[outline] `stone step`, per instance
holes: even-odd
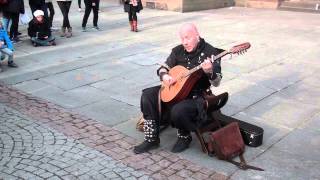
[[[320,1],[318,0],[304,0],[294,1],[290,0],[292,1],[285,1],[281,2],[281,3],[278,9],[281,10],[285,10],[296,11],[305,12],[320,13]]]

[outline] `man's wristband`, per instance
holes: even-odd
[[[168,73],[165,72],[161,72],[159,73],[160,81],[163,81],[163,76]]]

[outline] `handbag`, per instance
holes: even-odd
[[[25,13],[24,14],[20,14],[20,20],[21,24],[26,25],[30,22],[31,18]]]
[[[237,122],[232,122],[226,126],[219,129],[211,133],[210,138],[210,140],[208,144],[208,148],[211,153],[210,152],[211,155],[215,154],[220,160],[225,160],[239,167],[239,168],[244,170],[251,169],[262,171],[264,171],[264,170],[258,167],[252,166],[247,164],[243,156],[245,149],[245,145],[240,132],[239,126]],[[241,162],[237,162],[232,159],[236,157],[239,156]]]

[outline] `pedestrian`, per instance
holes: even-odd
[[[51,29],[52,27],[53,19],[55,12],[54,7],[52,3],[52,0],[45,0],[46,6],[50,13],[49,18],[49,25]]]
[[[142,0],[124,0],[124,11],[128,13],[129,22],[131,30],[131,31],[136,32],[138,32],[138,27],[137,13],[139,13],[143,8],[141,1]]]
[[[9,67],[13,67],[15,68],[19,66],[13,61],[13,54],[14,48],[12,43],[11,40],[10,40],[6,30],[3,29],[2,22],[0,22],[0,60],[2,61],[5,57],[6,54],[8,57],[8,65]],[[2,72],[1,63],[0,65],[0,72]]]
[[[65,37],[70,38],[72,35],[72,27],[70,26],[69,17],[69,11],[71,6],[72,0],[57,0],[58,5],[62,13],[63,17],[63,23],[61,29],[61,37]]]
[[[24,2],[23,0],[10,0],[3,8],[3,15],[5,18],[4,22],[5,22],[4,26],[5,30],[8,26],[10,20],[11,22],[10,31],[9,35],[12,42],[15,43],[19,41],[20,41],[18,37],[19,33],[18,34],[19,22],[19,18],[20,14],[24,14],[25,13]]]
[[[47,18],[44,17],[44,12],[41,10],[36,10],[33,14],[34,16],[33,20],[29,21],[28,34],[30,36],[32,44],[36,47],[37,46],[47,46],[56,45],[55,40],[56,39],[52,36],[51,32]]]
[[[93,29],[100,30],[100,29],[97,24],[98,23],[98,19],[99,7],[100,0],[84,0],[85,6],[85,12],[83,18],[82,24],[82,28],[83,32],[86,31],[86,26],[88,18],[91,12],[92,9],[93,13]]]

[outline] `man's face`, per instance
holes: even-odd
[[[43,20],[43,16],[37,16],[36,18],[38,22],[42,22]]]
[[[180,32],[180,36],[181,42],[187,52],[192,52],[196,47],[199,41],[199,37],[197,33],[190,30],[184,30]]]

